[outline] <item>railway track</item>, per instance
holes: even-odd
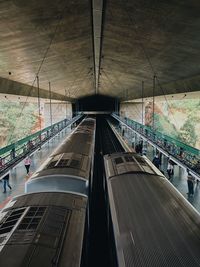
[[[124,151],[121,145],[112,131],[109,125],[104,117],[98,116],[97,119],[95,150],[94,173],[92,190],[91,199],[91,211],[90,230],[89,253],[89,267],[114,267],[110,258],[109,241],[108,231],[107,227],[105,194],[104,191],[104,174],[103,155],[115,152]]]
[[[101,139],[101,144],[102,154],[104,155],[116,152],[123,152],[124,150],[117,138],[110,127],[107,121],[106,120],[102,120],[101,123],[100,131]]]

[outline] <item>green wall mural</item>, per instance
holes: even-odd
[[[166,134],[196,148],[200,149],[200,100],[192,99],[188,99],[186,100],[176,100],[156,102],[154,109],[154,124],[156,130]],[[152,126],[152,112],[153,108],[152,106],[152,102],[148,102],[145,108],[145,124]]]
[[[3,147],[17,141],[18,140],[39,130],[40,126],[40,119],[43,126],[43,119],[41,115],[39,119],[38,110],[38,108],[37,103],[26,103],[26,104],[18,102],[2,102],[4,101],[0,102],[0,147]],[[23,111],[22,113],[22,109],[23,107]]]

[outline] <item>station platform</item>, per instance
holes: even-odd
[[[35,172],[54,150],[70,133],[72,131],[70,126],[63,130],[49,141],[44,144],[40,150],[38,150],[31,155],[31,159],[32,161],[30,169],[30,174],[27,176],[26,171],[23,160],[16,166],[10,170],[10,184],[12,188],[11,190],[7,188],[7,192],[3,194],[3,183],[0,179],[0,209],[2,209],[10,199],[17,195],[24,194],[24,185],[26,181],[30,178],[31,174]],[[200,213],[200,183],[195,182],[194,189],[194,197],[189,197],[187,193],[188,192],[187,179],[187,175],[186,171],[177,165],[174,165],[174,174],[170,181],[177,189],[193,206]],[[167,158],[163,154],[160,169],[165,175],[168,179],[167,170]],[[131,147],[132,136],[130,131],[125,131],[123,138]],[[152,161],[155,154],[155,150],[150,146],[148,146],[146,156]],[[123,135],[119,130],[119,134]]]
[[[42,145],[41,149],[36,151],[30,156],[31,160],[30,172],[27,176],[26,171],[23,161],[19,163],[13,168],[9,171],[10,177],[9,182],[12,188],[11,191],[8,187],[6,193],[3,193],[3,183],[1,179],[0,182],[0,209],[2,209],[9,201],[11,199],[15,196],[20,195],[24,193],[25,183],[30,177],[44,162],[51,154],[54,150],[71,132],[71,126],[68,126],[43,145]]]
[[[194,196],[192,196],[192,197],[188,195],[187,174],[186,170],[182,168],[177,165],[174,165],[174,174],[170,180],[169,180],[174,186],[190,203],[200,214],[200,182],[197,181],[199,180],[195,180],[194,185]],[[132,147],[132,136],[131,131],[125,131],[122,137],[122,133],[119,129],[115,128],[121,136],[121,138],[130,146],[128,147]],[[167,179],[169,178],[167,173],[167,169],[168,159],[165,155],[162,155],[162,158],[160,167],[160,171],[162,171]],[[147,158],[148,158],[152,161],[155,155],[155,150],[152,146],[148,145],[146,153]]]
[[[190,202],[199,213],[200,211],[200,184],[197,179],[196,181],[195,179],[194,186],[194,196],[192,197],[187,194],[188,193],[187,176],[187,172],[183,169],[177,165],[174,165],[174,174],[169,181],[173,184],[176,189]],[[168,161],[166,157],[164,156],[163,155],[161,162],[160,170],[163,172],[167,179],[168,179],[167,168]],[[149,150],[147,153],[147,157],[152,161],[154,156],[154,151],[150,149]]]

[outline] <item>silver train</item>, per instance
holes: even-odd
[[[90,176],[93,171],[93,160],[95,139],[96,121],[92,118],[85,118],[74,131],[59,147],[33,176],[26,184],[26,194],[13,198],[3,210],[0,214],[0,266],[13,267],[24,267],[22,266],[37,267],[55,266],[64,267],[77,267],[81,265],[81,257],[83,248],[84,236],[84,229],[87,233],[88,224],[87,220],[88,214],[88,206],[89,182]]]
[[[139,266],[137,267],[174,266],[185,266],[195,267],[200,266],[200,215],[190,204],[153,165],[149,160],[134,153],[125,153],[116,153],[104,156],[104,161],[106,177],[106,184],[108,203],[109,231],[113,233],[112,235],[115,245],[114,249],[117,257],[116,266],[122,267]]]

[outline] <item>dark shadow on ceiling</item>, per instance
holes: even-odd
[[[101,95],[94,95],[92,96],[81,98],[77,101],[73,108],[74,111],[78,109],[78,111],[114,111],[116,108],[116,103],[119,101],[115,98]]]

